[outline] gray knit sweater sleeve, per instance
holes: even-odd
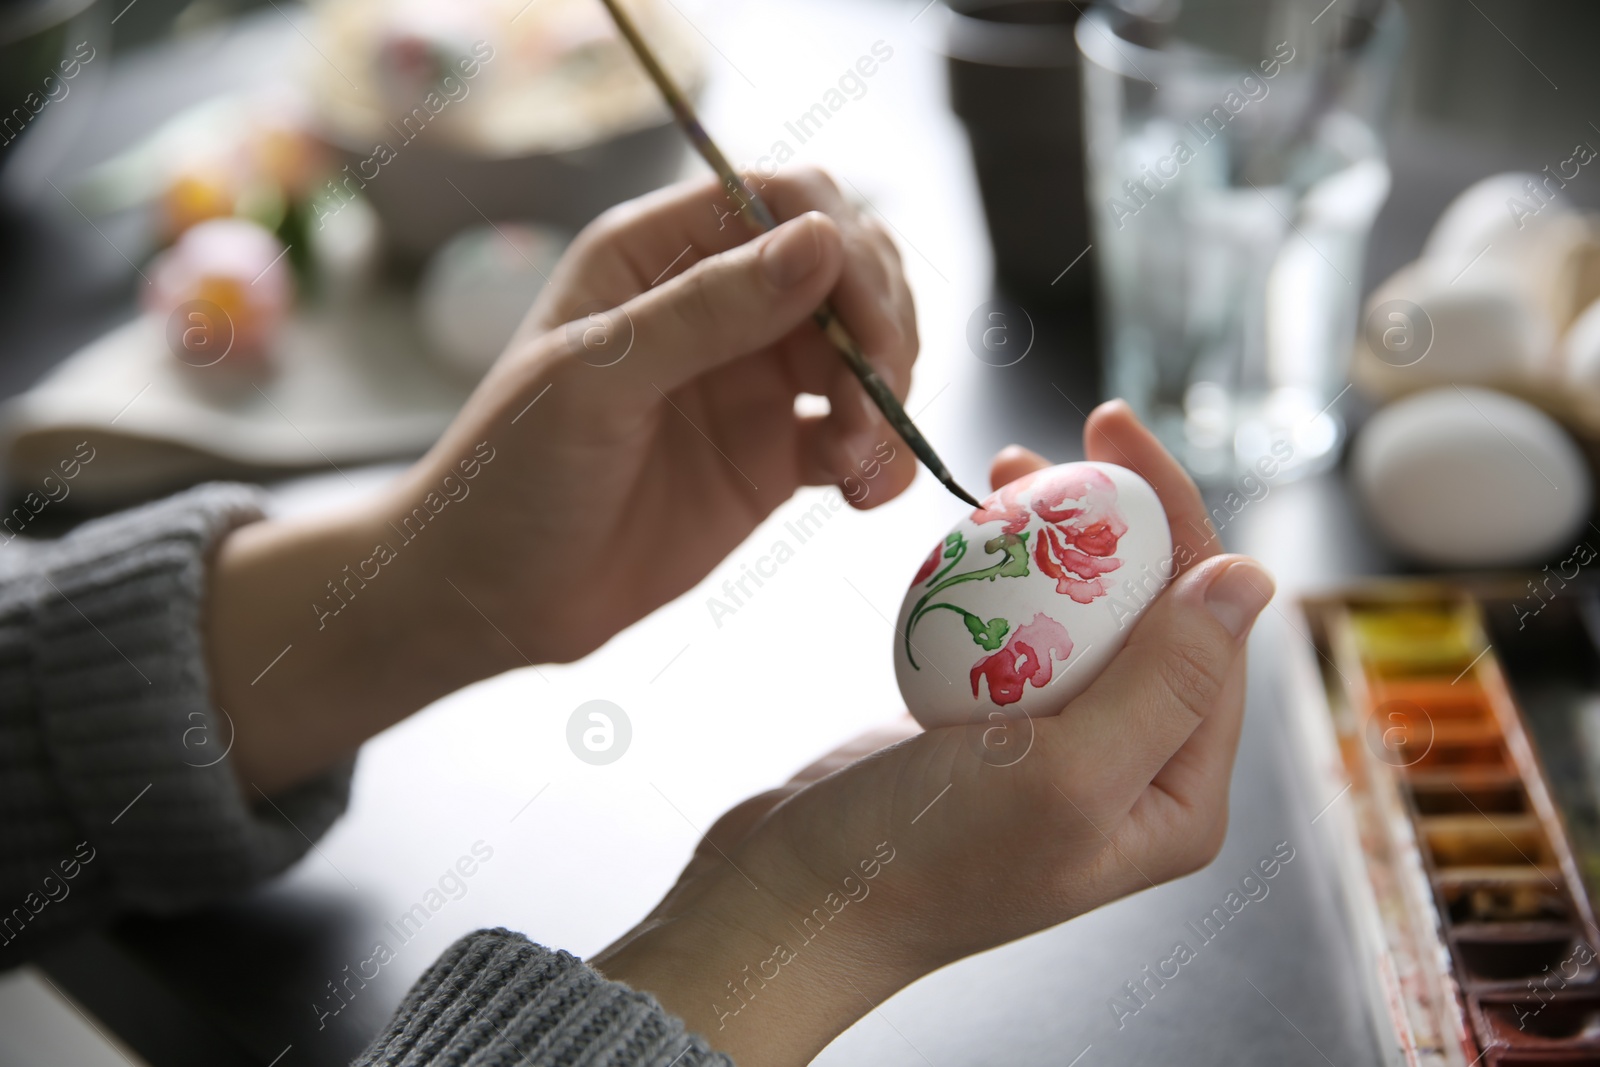
[[[289,866],[339,817],[348,798],[349,767],[256,805],[242,792],[227,757],[232,723],[211,701],[200,632],[207,569],[215,544],[234,527],[261,518],[262,496],[251,488],[206,485],[151,505],[85,524],[57,541],[7,538],[0,524],[0,970],[17,965],[56,938],[125,911],[174,912],[240,891]],[[493,930],[464,937],[430,968],[359,1064],[431,1067],[460,1063],[607,1064],[616,1067],[731,1065],[646,995],[605,979],[571,955],[542,948],[507,930]]]
[[[348,769],[272,798],[276,806],[248,804],[224,755],[232,740],[231,723],[211,702],[201,643],[200,619],[207,561],[216,542],[234,527],[261,517],[261,495],[243,486],[206,485],[150,505],[84,524],[60,540],[0,539],[0,967],[18,964],[57,936],[123,911],[174,912],[239,891],[288,866],[307,848],[305,835],[319,836],[341,812],[348,796]]]
[[[681,1022],[664,1011],[652,997],[605,979],[569,953],[549,950],[505,929],[481,930],[456,942],[417,982],[385,1030],[356,1062],[355,1067],[442,1067],[447,1064],[526,1064],[538,1067],[601,1065],[620,1067],[734,1067],[728,1056],[711,1051],[702,1038],[687,1034]]]

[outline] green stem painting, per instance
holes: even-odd
[[[976,645],[989,652],[1000,648],[1011,628],[1008,620],[999,617],[984,621],[977,615],[948,602],[931,602],[943,591],[961,583],[1007,577],[1026,577],[1029,573],[1027,541],[1030,533],[1004,533],[982,544],[986,555],[1001,555],[1000,560],[989,566],[958,574],[951,574],[967,553],[968,543],[962,534],[955,532],[946,537],[944,558],[951,562],[926,581],[930,588],[915,604],[906,622],[904,637],[907,658],[913,668],[920,670],[914,654],[911,636],[922,617],[934,610],[947,609],[961,616]]]

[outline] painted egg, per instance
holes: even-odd
[[[1591,489],[1588,468],[1576,444],[1556,422],[1539,409],[1519,399],[1488,389],[1447,387],[1414,395],[1382,409],[1368,421],[1352,452],[1352,475],[1371,519],[1397,549],[1421,561],[1453,567],[1509,565],[1542,558],[1573,543],[1589,511]]]
[[[1121,647],[1142,609],[1160,592],[1174,572],[1172,538],[1164,510],[1153,488],[1136,473],[1111,463],[1081,462],[1046,468],[1006,485],[956,526],[933,549],[915,575],[900,610],[896,630],[895,665],[900,691],[915,718],[926,728],[987,721],[994,717],[1053,716],[1087,687]]]
[[[153,282],[145,301],[149,309],[166,316],[191,303],[208,306],[210,316],[221,315],[222,325],[205,324],[205,330],[221,329],[228,340],[224,353],[237,353],[236,366],[265,356],[268,343],[289,312],[294,292],[294,278],[281,240],[254,222],[236,218],[220,218],[204,221],[186,230],[174,245],[159,255],[152,268]],[[209,349],[179,352],[175,347],[174,354],[190,365],[202,366],[190,357],[209,357]],[[197,327],[207,312],[197,311]]]

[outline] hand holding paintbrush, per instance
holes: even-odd
[[[731,197],[740,205],[740,214],[754,231],[761,233],[774,229],[778,223],[757,192],[741,178],[705,130],[684,93],[665,70],[626,12],[613,0],[602,0],[620,31],[638,57],[697,151],[719,176]],[[882,414],[920,460],[950,492],[975,508],[981,502],[959,486],[887,385],[880,379],[829,303],[824,303],[813,313],[813,319],[838,351]]]

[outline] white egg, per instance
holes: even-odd
[[[1557,220],[1573,213],[1573,208],[1556,187],[1555,180],[1531,173],[1514,172],[1497,175],[1478,181],[1456,197],[1434,223],[1421,256],[1452,276],[1480,257],[1503,259],[1528,249],[1546,229],[1558,225]]]
[[[1560,360],[1562,371],[1568,380],[1593,388],[1600,387],[1600,299],[1589,305],[1577,318],[1564,335],[1561,345]]]
[[[1581,452],[1563,429],[1544,412],[1519,399],[1487,389],[1446,387],[1411,396],[1381,410],[1369,420],[1356,443],[1352,458],[1352,476],[1371,519],[1397,550],[1426,563],[1457,567],[1506,565],[1537,560],[1572,544],[1588,514],[1591,497],[1590,474]]]
[[[1559,333],[1594,296],[1594,265],[1600,257],[1600,242],[1591,218],[1573,207],[1560,191],[1560,179],[1546,175],[1517,173],[1494,176],[1477,183],[1454,200],[1435,224],[1418,263],[1447,282],[1470,278],[1487,270],[1507,279],[1529,304],[1541,307]]]
[[[527,313],[569,242],[563,234],[535,224],[509,222],[463,230],[438,250],[429,261],[419,286],[417,308],[422,329],[433,351],[450,366],[468,376],[480,378],[495,361]]]
[[[1452,279],[1421,264],[1411,264],[1380,285],[1366,303],[1361,358],[1388,380],[1405,389],[1450,382],[1486,382],[1510,378],[1546,364],[1556,332],[1545,309],[1525,298],[1518,284],[1501,266],[1478,264],[1467,275]]]
[[[921,565],[902,603],[896,630],[895,665],[900,689],[910,711],[925,728],[984,721],[994,718],[1054,715],[1091,683],[1124,643],[1135,619],[1174,574],[1172,538],[1164,510],[1152,486],[1134,472],[1108,463],[1082,462],[1050,467],[1008,484],[952,529]]]

